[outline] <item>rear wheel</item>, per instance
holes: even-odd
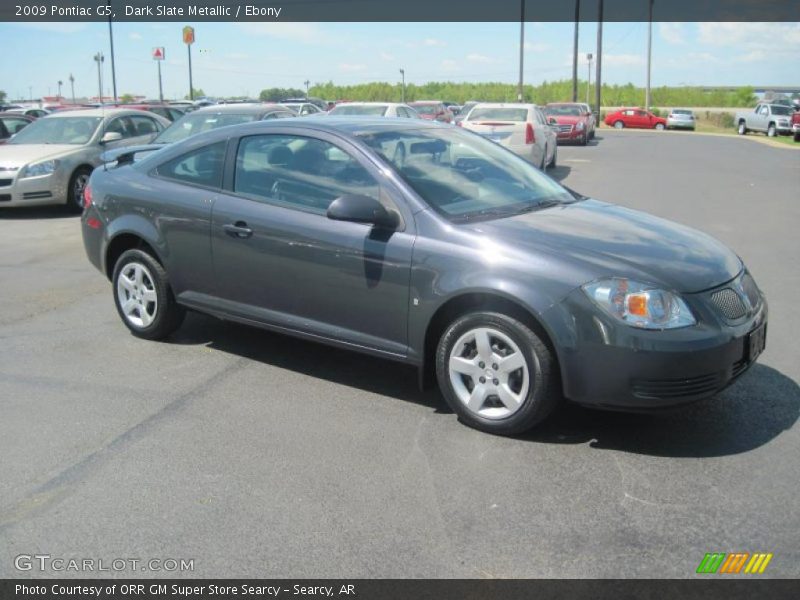
[[[550,351],[541,339],[523,323],[500,313],[478,312],[463,316],[452,323],[439,341],[436,357],[436,367],[438,383],[448,403],[462,422],[474,428],[501,435],[513,435],[526,431],[547,417],[552,411],[560,397],[555,362]]]
[[[746,124],[743,120],[739,122],[737,131],[739,135],[745,135],[747,132]]]
[[[553,155],[550,161],[547,166],[549,167],[547,168],[555,168],[557,165],[557,156],[558,148],[556,145],[553,150]]]
[[[70,179],[69,184],[67,198],[67,206],[70,211],[77,212],[82,212],[84,203],[84,191],[91,175],[92,169],[83,167],[76,170]]]
[[[625,124],[621,121],[617,120],[619,121],[614,122],[614,128],[619,129],[623,129],[625,126]]]
[[[665,129],[665,128],[664,124],[660,123],[658,123],[655,125],[655,129],[660,131]]]
[[[161,265],[149,254],[139,249],[132,249],[123,253],[116,263],[112,279],[115,303],[119,314],[123,322],[134,335],[145,339],[156,340],[165,338],[180,326],[185,316],[185,309],[176,303],[169,282],[168,275]]]

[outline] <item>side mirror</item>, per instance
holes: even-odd
[[[100,141],[101,144],[105,144],[111,142],[117,141],[123,139],[122,133],[117,132],[105,132]]]
[[[371,224],[378,228],[393,230],[399,226],[399,219],[396,213],[388,211],[382,204],[372,197],[361,195],[344,195],[335,199],[330,205],[327,211],[327,218],[334,220]]]
[[[548,122],[549,125],[558,125],[557,119],[553,117],[549,117],[547,122]]]

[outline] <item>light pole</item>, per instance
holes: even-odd
[[[98,100],[101,104],[103,101],[102,78],[102,64],[104,61],[104,56],[101,51],[94,55],[94,59],[97,64],[98,72],[98,93],[99,95]]]
[[[652,47],[652,32],[653,8],[654,0],[649,0],[648,34],[647,47],[647,74],[646,81],[645,104],[645,110],[650,110],[651,98],[651,69]]]
[[[596,58],[595,97],[596,110],[599,117],[601,107],[602,97],[601,99],[602,85],[602,44],[603,22],[603,12],[604,2],[603,0],[599,0],[598,21]]]
[[[591,73],[592,67],[592,62],[593,56],[590,52],[586,56],[588,65],[588,69],[587,73],[588,77],[587,80],[586,99],[586,103],[589,104],[590,100]]]
[[[524,36],[525,14],[525,0],[520,0],[520,27],[519,72],[518,95],[518,102],[522,102],[523,98],[523,70],[524,48]]]
[[[63,83],[60,79],[57,83],[58,83],[58,95],[59,103],[61,100],[61,90]]]
[[[112,19],[110,7],[110,0],[106,0],[106,4],[109,8],[108,15],[109,36],[110,42],[111,62],[112,76],[113,96],[114,102],[118,101],[115,68],[115,63],[114,44],[112,24]]]
[[[74,82],[74,77],[70,72],[69,78],[71,89],[72,104],[75,104]]]
[[[309,90],[310,80],[306,79],[304,82],[306,89],[306,100],[308,100],[309,96]]]
[[[579,33],[580,5],[580,0],[575,0],[574,34],[573,54],[572,77],[572,102],[577,102],[578,94],[578,55]]]
[[[401,75],[402,80],[401,87],[401,102],[405,104],[405,72],[403,68],[402,67],[399,71]]]

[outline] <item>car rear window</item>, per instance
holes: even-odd
[[[202,132],[225,126],[239,124],[257,120],[258,114],[219,114],[199,113],[195,112],[187,115],[175,122],[156,138],[152,143],[171,143],[182,140]]]
[[[330,115],[360,115],[381,116],[385,115],[388,107],[385,105],[340,105],[330,111]]]
[[[436,114],[439,110],[439,105],[435,104],[415,104],[417,103],[411,105],[418,113],[423,114]]]
[[[554,106],[547,106],[543,109],[545,114],[549,116],[581,116],[584,112],[582,108],[578,106],[566,105],[558,105]]]
[[[470,121],[485,120],[523,122],[527,121],[528,113],[528,108],[481,108],[479,107],[472,110],[468,118]]]

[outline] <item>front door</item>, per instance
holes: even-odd
[[[219,296],[227,310],[251,319],[401,356],[407,353],[407,325],[413,226],[406,218],[400,230],[389,232],[377,230],[370,225],[329,220],[325,212],[334,199],[345,194],[371,195],[396,211],[397,205],[377,182],[365,160],[329,141],[295,135],[270,134],[242,137],[236,150],[235,171],[230,186],[214,202],[211,233],[213,257]]]

